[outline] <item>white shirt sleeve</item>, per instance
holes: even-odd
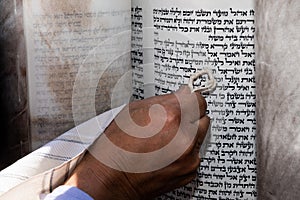
[[[78,187],[67,186],[63,185],[58,187],[51,193],[46,196],[44,200],[93,200],[93,198],[83,191],[77,188]]]

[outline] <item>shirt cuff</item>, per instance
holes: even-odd
[[[89,196],[89,195],[78,188],[76,187],[63,185],[58,187],[54,190],[54,191],[46,196],[44,200],[93,200],[93,198]]]

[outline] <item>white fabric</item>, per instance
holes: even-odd
[[[54,191],[46,196],[44,200],[93,200],[93,198],[83,191],[75,187],[63,185],[58,187],[57,187]]]
[[[63,183],[73,170],[82,157],[86,150],[105,129],[124,106],[123,105],[93,118],[82,124],[70,130],[42,147],[21,159],[9,167],[0,172],[0,199],[19,199],[21,194],[22,200],[31,199],[40,199],[40,196],[44,196],[43,193],[48,193],[58,186]]]

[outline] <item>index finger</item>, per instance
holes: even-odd
[[[186,86],[182,86],[179,90],[174,93],[179,101],[182,113],[182,116],[186,117],[190,122],[194,122],[198,120],[206,115],[206,111],[207,105],[206,101],[202,95],[198,92],[191,92],[191,90]]]

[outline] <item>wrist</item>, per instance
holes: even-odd
[[[125,172],[118,171],[110,168],[106,166],[93,157],[90,153],[87,152],[80,164],[76,168],[71,176],[65,183],[65,185],[74,186],[80,189],[88,194],[95,199],[127,199],[134,200],[140,199],[138,194],[133,187],[130,182]]]

